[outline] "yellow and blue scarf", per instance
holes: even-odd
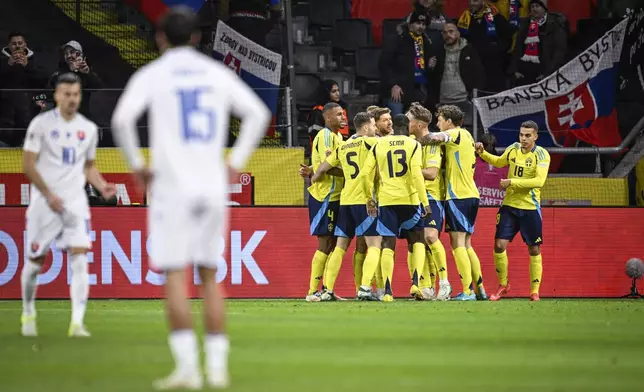
[[[477,19],[484,18],[487,28],[487,36],[495,38],[497,34],[496,26],[494,20],[494,16],[499,12],[494,6],[490,4],[486,4],[481,11],[473,15],[471,13],[469,9],[465,10],[459,18],[457,25],[462,35],[468,37],[469,29],[472,19]]]

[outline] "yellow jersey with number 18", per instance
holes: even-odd
[[[458,127],[442,132],[448,135],[448,141],[444,143],[445,145],[446,172],[445,176],[446,188],[446,200],[450,200],[474,198],[481,198],[474,180],[474,173],[476,162],[475,145],[474,140],[470,132],[464,129]]]
[[[327,159],[336,149],[342,141],[341,135],[333,132],[327,128],[322,128],[317,134],[313,141],[311,154],[312,168],[314,173],[321,163]],[[317,200],[321,202],[329,195],[329,201],[339,201],[344,182],[344,178],[324,174],[320,181],[314,183],[308,188],[309,194]]]
[[[332,167],[339,167],[343,170],[345,182],[340,199],[340,205],[363,205],[365,200],[371,194],[365,194],[362,184],[358,179],[360,173],[360,169],[363,165],[372,147],[376,143],[378,139],[374,137],[370,137],[354,135],[342,143],[326,160]],[[373,178],[372,176],[369,188],[373,189]]]
[[[406,136],[399,136],[393,135],[379,138],[364,163],[359,178],[362,182],[365,194],[369,193],[368,179],[373,180],[374,170],[377,164],[380,178],[380,185],[378,191],[378,202],[379,206],[408,205],[416,206],[421,203],[427,207],[428,201],[422,174],[422,153],[420,143]],[[372,198],[367,197],[365,201]]]

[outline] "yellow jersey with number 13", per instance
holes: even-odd
[[[327,128],[322,128],[317,134],[313,141],[311,154],[312,168],[314,173],[321,163],[327,159],[336,149],[342,141],[341,135],[333,132]],[[344,178],[324,174],[318,182],[314,183],[308,188],[309,194],[321,203],[328,195],[331,202],[340,200],[341,193],[344,183]]]
[[[458,127],[442,132],[448,135],[449,140],[444,143],[445,147],[446,171],[445,177],[446,187],[446,200],[452,200],[474,198],[481,198],[474,180],[474,173],[476,162],[475,146],[474,140],[470,132],[464,129]]]
[[[376,143],[378,139],[374,137],[370,137],[354,135],[342,143],[326,160],[332,167],[339,167],[343,170],[345,182],[340,199],[340,205],[363,205],[366,198],[372,194],[365,194],[362,182],[357,180],[361,169],[372,147]],[[373,189],[373,176],[370,183],[368,188]]]
[[[380,185],[378,189],[378,202],[379,206],[408,205],[416,206],[422,203],[425,207],[429,204],[425,190],[422,172],[422,153],[420,143],[406,136],[399,136],[393,135],[379,138],[364,163],[359,178],[362,182],[365,195],[369,194],[370,190],[368,180],[373,181],[374,171],[377,164],[380,178]],[[369,195],[363,202],[371,199]]]

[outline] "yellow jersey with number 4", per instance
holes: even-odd
[[[430,199],[437,201],[443,201],[445,197],[444,181],[442,171],[443,155],[442,146],[434,144],[423,146],[423,168],[437,168],[438,170],[437,177],[433,180],[425,180],[426,189],[429,195]]]
[[[317,134],[313,141],[311,154],[312,168],[314,173],[321,163],[327,159],[336,149],[342,141],[341,135],[333,132],[327,128],[322,128]],[[310,195],[321,202],[329,195],[329,201],[339,201],[344,182],[344,178],[324,174],[318,182],[312,184],[308,189]]]
[[[485,161],[499,168],[509,166],[508,176],[511,181],[511,185],[507,190],[503,201],[503,205],[525,210],[538,210],[541,208],[540,191],[546,181],[550,163],[550,157],[548,152],[542,147],[536,146],[530,151],[523,153],[520,143],[514,143],[506,149],[502,155],[498,156],[485,152],[480,155]]]
[[[421,202],[425,207],[429,204],[425,190],[422,172],[422,149],[418,142],[406,136],[399,136],[394,135],[378,138],[367,157],[358,179],[362,182],[365,196],[370,193],[369,181],[373,182],[374,170],[377,165],[380,179],[377,196],[379,206],[404,205],[418,206]],[[369,195],[363,202],[372,199]]]
[[[447,134],[449,140],[444,143],[445,147],[446,173],[445,172],[446,194],[446,200],[450,200],[474,198],[481,198],[474,180],[474,173],[476,162],[475,146],[474,140],[470,132],[464,129],[458,127],[441,133]]]
[[[361,182],[358,179],[360,173],[360,169],[363,165],[371,149],[378,139],[374,137],[370,137],[354,135],[342,143],[326,160],[332,167],[339,167],[343,170],[345,182],[340,199],[340,205],[360,205],[364,204],[366,198],[370,197],[372,193],[366,194]],[[365,180],[371,180],[370,189],[373,189],[373,178]]]

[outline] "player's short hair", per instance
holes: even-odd
[[[330,103],[325,104],[323,108],[323,113],[327,113],[327,112],[336,108],[341,107],[338,103],[332,102],[328,102]]]
[[[375,105],[370,105],[372,106],[367,107],[366,111],[373,114],[378,108],[379,110],[379,106]]]
[[[67,72],[59,75],[56,79],[55,83],[55,87],[57,87],[61,84],[81,84],[81,80],[79,76],[75,73],[71,72]]]
[[[463,123],[464,117],[464,113],[458,106],[452,105],[444,105],[439,108],[437,112],[437,117],[442,116],[446,120],[451,120],[454,125],[459,126]]]
[[[400,135],[409,136],[409,126],[410,120],[405,114],[399,114],[393,117],[393,129],[395,135]]]
[[[427,109],[420,104],[416,102],[412,103],[408,113],[416,119],[424,122],[429,124],[432,120],[432,116],[431,111]]]
[[[158,24],[158,29],[164,33],[169,43],[173,46],[179,46],[189,44],[193,33],[197,32],[198,26],[198,20],[197,16],[192,9],[186,6],[175,6],[170,9],[160,20]]]
[[[521,124],[520,128],[525,128],[532,129],[536,132],[538,132],[538,128],[539,130],[537,123],[533,121],[526,121]]]
[[[390,114],[391,112],[392,111],[388,108],[383,108],[379,107],[376,109],[374,109],[373,114],[375,120],[378,121],[379,121],[382,116],[386,114]]]
[[[367,112],[358,112],[354,117],[353,122],[356,129],[360,129],[361,128],[367,124],[373,119],[373,115]]]

